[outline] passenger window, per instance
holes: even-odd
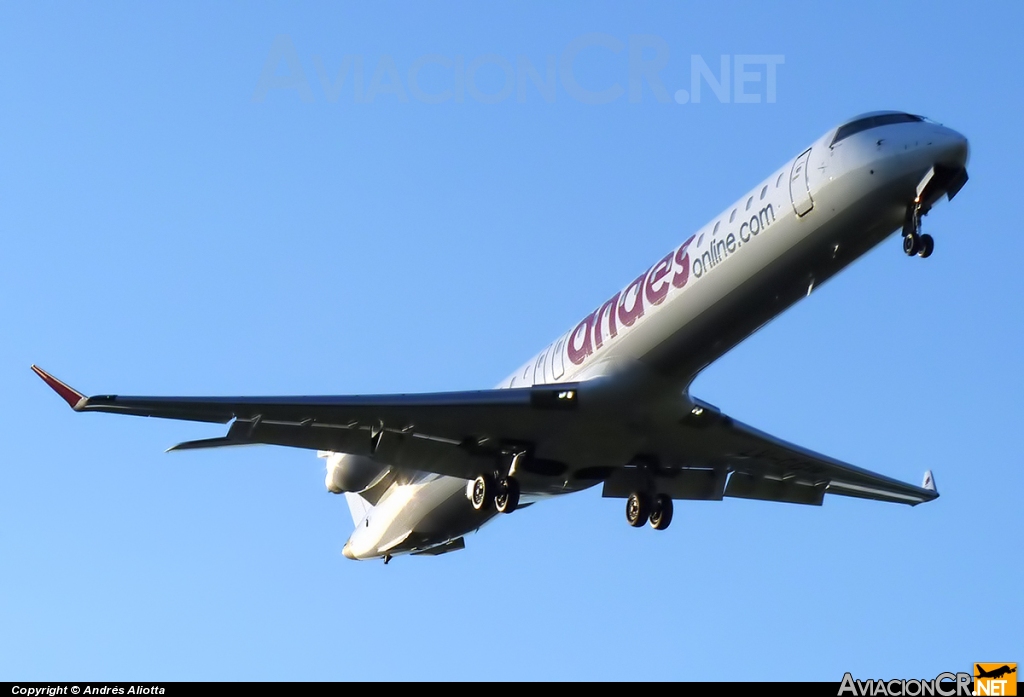
[[[784,175],[784,171],[780,173],[777,179],[775,186],[777,188],[780,186],[782,179]]]
[[[702,244],[704,237],[703,233],[698,239],[697,244],[697,245],[699,248]]]
[[[767,184],[762,189],[760,195],[760,200],[762,200],[765,198],[768,188]]]
[[[745,209],[749,210],[752,204],[753,199],[752,195],[747,201]]]
[[[737,210],[733,209],[730,216],[729,221],[731,224],[734,220],[736,215]]]
[[[716,221],[713,231],[713,234],[717,233],[719,229],[720,225],[720,221]]]

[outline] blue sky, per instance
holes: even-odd
[[[1021,567],[1022,277],[1023,238],[1011,208],[1019,198],[1023,56],[1017,48],[1022,9],[1011,3],[721,4],[503,3],[235,4],[0,4],[0,388],[0,679],[584,679],[811,679],[927,677],[982,661],[1024,661]],[[679,504],[670,532],[629,529],[619,500],[602,500],[596,489],[536,506],[489,526],[446,557],[356,564],[340,556],[352,524],[343,499],[324,492],[322,462],[308,451],[268,448],[163,454],[176,441],[221,434],[218,426],[74,414],[28,370],[36,362],[85,392],[140,394],[302,394],[425,391],[489,387],[826,130],[852,115],[879,108],[920,112],[963,132],[971,140],[970,182],[953,203],[939,205],[924,221],[937,246],[929,260],[906,259],[892,237],[708,369],[692,393],[767,431],[858,465],[915,482],[931,467],[943,497],[917,508],[829,497],[821,508],[736,500]],[[691,95],[693,66],[719,74],[723,55],[731,69],[727,92]],[[655,64],[661,89],[629,70]],[[738,67],[755,75],[736,89]]]

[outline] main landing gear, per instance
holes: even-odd
[[[639,528],[649,521],[652,527],[657,530],[666,530],[671,523],[673,515],[673,501],[667,494],[658,494],[653,497],[643,492],[634,492],[628,497],[626,507],[626,518],[631,526]]]
[[[909,256],[919,256],[923,258],[929,257],[934,249],[934,240],[930,234],[921,234],[921,221],[922,211],[920,203],[916,202],[908,206],[903,229],[903,252]]]
[[[512,476],[498,478],[488,474],[482,474],[473,481],[470,499],[474,509],[478,511],[488,510],[493,506],[500,513],[511,513],[518,507],[520,496],[520,486],[516,477]]]

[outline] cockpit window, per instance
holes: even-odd
[[[891,113],[862,118],[843,125],[838,129],[832,144],[833,145],[857,133],[877,127],[901,123],[922,122],[923,118],[918,116],[904,113]]]

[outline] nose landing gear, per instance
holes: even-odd
[[[923,258],[929,257],[934,250],[934,240],[930,234],[921,234],[921,218],[923,214],[920,202],[916,202],[908,206],[902,233],[903,237],[903,252],[909,256],[919,256]]]

